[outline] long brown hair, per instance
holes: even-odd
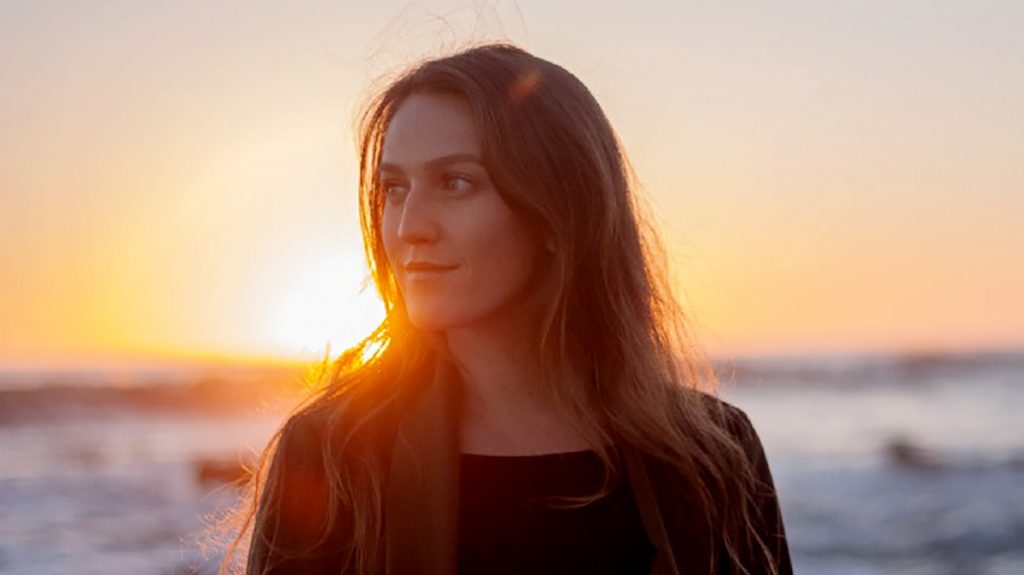
[[[535,297],[541,305],[536,352],[546,370],[546,387],[604,462],[605,482],[596,494],[568,502],[578,506],[608,493],[621,473],[621,463],[609,446],[627,445],[678,470],[682,489],[690,489],[704,505],[705,521],[723,542],[725,554],[740,573],[752,569],[741,557],[757,557],[758,569],[774,570],[772,554],[752,521],[758,479],[741,443],[727,427],[718,404],[699,392],[715,389],[715,371],[687,331],[688,322],[670,288],[663,250],[635,193],[635,178],[607,117],[583,83],[561,67],[508,44],[488,44],[420,63],[393,81],[366,105],[360,128],[360,216],[365,251],[375,285],[386,309],[386,319],[371,336],[333,361],[325,360],[318,391],[294,412],[269,445],[249,486],[249,501],[243,524],[224,564],[225,568],[251,528],[258,543],[300,556],[328,538],[338,543],[344,563],[359,573],[375,573],[381,561],[382,495],[386,471],[383,453],[398,407],[411,391],[401,385],[430,362],[437,349],[436,342],[410,324],[381,239],[382,196],[378,192],[378,162],[389,121],[406,97],[418,91],[454,95],[467,101],[480,129],[485,164],[504,201],[554,247],[539,276]],[[311,441],[321,486],[301,502],[291,500],[280,473],[290,442]],[[283,515],[307,514],[310,530],[298,544],[275,538],[274,527]],[[568,364],[584,376],[578,388],[553,375]],[[317,420],[320,433],[311,437],[293,438],[301,420]]]

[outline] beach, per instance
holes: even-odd
[[[722,363],[722,396],[750,415],[768,455],[782,506],[796,572],[832,575],[893,573],[953,575],[1006,575],[1024,573],[1024,429],[1018,411],[1024,403],[1024,353],[753,359]],[[190,374],[163,373],[143,381],[106,385],[104,375],[93,372],[50,376],[7,373],[0,382],[0,574],[81,574],[127,572],[159,575],[214,572],[223,540],[208,527],[238,496],[231,483],[243,465],[250,464],[285,416],[289,394]]]

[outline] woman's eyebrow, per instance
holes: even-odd
[[[475,163],[482,166],[483,162],[479,157],[473,154],[451,154],[429,160],[424,164],[424,168],[429,171],[435,170],[442,166],[454,163],[464,162]],[[403,170],[399,165],[391,163],[385,162],[380,164],[380,171],[402,172]]]

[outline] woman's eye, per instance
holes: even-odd
[[[445,177],[445,187],[450,191],[458,193],[465,193],[471,191],[474,187],[474,182],[470,179],[461,175],[450,175]]]
[[[392,202],[399,201],[403,198],[408,188],[401,183],[384,181],[380,185],[380,189],[387,200]]]

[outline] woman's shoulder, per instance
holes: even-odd
[[[395,382],[402,377],[402,372],[391,365],[380,361],[360,366],[326,378],[318,378],[310,382],[315,387],[311,396],[304,399],[301,407],[289,415],[280,429],[280,439],[303,444],[323,442],[352,434],[364,435],[381,431],[394,421],[397,411],[396,390],[400,388]]]
[[[275,465],[282,467],[281,471],[289,472],[308,471],[322,466],[323,456],[323,448],[326,442],[327,430],[326,418],[316,412],[300,411],[289,416],[282,425],[279,431],[274,451],[275,455]]]
[[[342,413],[333,413],[325,406],[314,406],[302,409],[289,415],[281,427],[278,442],[279,447],[300,450],[307,448],[318,450],[324,447],[332,436],[338,435],[347,418]]]
[[[692,399],[714,423],[734,434],[748,434],[753,431],[753,426],[746,412],[741,408],[713,393],[702,390],[687,390],[686,393],[690,395]]]
[[[318,401],[290,415],[281,426],[278,439],[278,449],[293,459],[310,462],[314,459],[331,455],[341,457],[354,450],[379,447],[385,444],[385,438],[393,426],[392,409],[375,409],[348,398],[335,398],[330,400]]]
[[[742,447],[748,458],[756,467],[762,464],[765,456],[760,438],[752,422],[746,412],[741,408],[718,396],[701,390],[693,392],[697,394],[698,401],[712,423],[725,432]]]
[[[746,485],[754,511],[750,516],[751,526],[762,537],[765,547],[761,549],[745,549],[740,553],[748,558],[743,561],[748,565],[763,566],[763,551],[769,552],[779,574],[789,574],[793,573],[781,512],[773,478],[761,440],[750,419],[744,410],[718,397],[704,393],[701,397],[716,422],[739,444],[749,465],[751,482]]]

